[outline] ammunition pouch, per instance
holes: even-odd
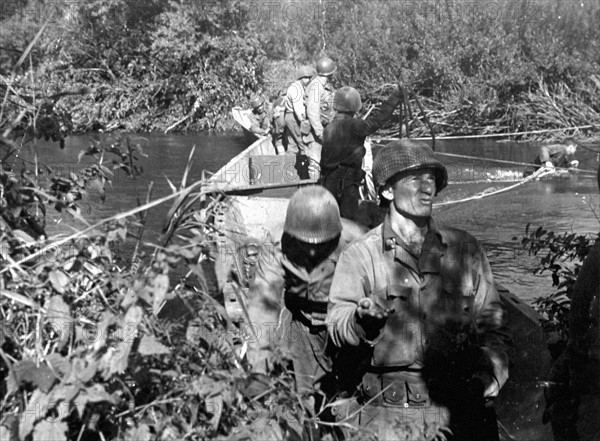
[[[381,373],[367,372],[363,377],[360,390],[361,392],[362,401],[375,405],[397,406],[408,407],[423,407],[431,405],[431,401],[429,397],[428,390],[419,373],[412,371],[400,371]]]

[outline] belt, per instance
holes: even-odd
[[[350,169],[360,170],[362,169],[360,166],[354,165],[338,164],[337,166],[333,167],[324,167],[323,170],[325,170],[328,172],[332,172],[341,168]]]
[[[398,372],[410,372],[419,373],[423,372],[421,368],[413,368],[406,366],[374,366],[370,365],[367,369],[367,372],[378,374],[384,374]]]

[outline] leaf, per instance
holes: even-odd
[[[126,438],[132,441],[151,441],[152,437],[149,427],[145,424],[141,424],[136,428],[130,429],[130,434]]]
[[[61,294],[65,294],[65,288],[69,285],[70,281],[69,277],[62,271],[58,270],[51,271],[48,276],[48,279],[55,290]]]
[[[154,278],[153,285],[153,312],[155,316],[159,313],[165,299],[165,297],[169,287],[169,277],[165,274],[160,274]]]
[[[68,359],[64,357],[57,353],[50,353],[46,358],[47,362],[51,368],[62,376],[68,377],[71,371],[71,364]]]
[[[224,404],[222,395],[219,394],[205,401],[205,407],[208,413],[212,415],[209,422],[213,430],[217,430],[223,411]]]
[[[34,361],[29,359],[26,359],[19,362],[13,366],[13,371],[18,385],[25,383],[29,383],[34,385],[42,391],[46,393],[51,389],[57,378],[52,370],[44,363],[43,363],[38,367]]]
[[[19,427],[19,436],[21,440],[24,440],[31,432],[36,421],[37,421],[46,415],[41,413],[48,410],[49,396],[38,389],[36,389],[30,398],[25,411],[22,415]]]
[[[46,312],[45,319],[45,323],[49,323],[52,329],[59,336],[59,349],[61,349],[68,343],[71,333],[72,320],[69,308],[61,296],[52,296],[45,305]]]
[[[67,423],[63,422],[58,422],[51,420],[46,420],[46,419],[39,422],[35,427],[33,438],[33,441],[67,441],[66,433],[68,429]]]
[[[12,232],[14,237],[25,244],[26,245],[30,245],[36,242],[35,239],[25,232],[21,230],[13,230]]]
[[[158,341],[152,336],[144,335],[141,339],[140,343],[138,347],[138,352],[143,355],[152,355],[169,354],[171,353],[170,349],[165,346]]]
[[[128,342],[123,342],[118,345],[111,358],[109,368],[105,378],[106,379],[115,374],[124,373],[128,366],[128,361],[131,350],[132,344],[131,340]]]
[[[70,380],[73,382],[79,381],[82,383],[86,383],[92,379],[96,373],[98,368],[97,363],[88,363],[84,360],[76,358],[73,361],[72,377]]]
[[[80,390],[79,386],[65,385],[59,385],[53,389],[50,395],[50,402],[57,403],[62,401],[68,404],[77,396]]]
[[[115,400],[111,395],[106,392],[103,386],[99,384],[96,384],[92,386],[85,389],[80,392],[77,398],[76,407],[81,418],[82,417],[87,403],[107,402],[115,404]]]

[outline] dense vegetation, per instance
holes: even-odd
[[[248,0],[228,0],[216,2],[168,0],[96,0],[84,2],[45,2],[41,0],[17,0],[2,11],[0,72],[25,102],[59,94],[74,94],[54,97],[52,111],[68,114],[63,129],[78,131],[124,129],[134,131],[224,129],[230,127],[229,110],[234,104],[245,104],[252,93],[260,91],[272,97],[290,80],[295,65],[315,62],[322,54],[332,57],[340,65],[334,85],[350,84],[359,88],[369,103],[386,91],[381,86],[400,81],[421,95],[439,132],[458,134],[521,131],[599,125],[600,111],[597,96],[600,85],[600,3],[592,1],[520,0],[512,2],[432,1],[419,2],[354,0],[348,1],[257,2]],[[11,70],[40,27],[47,23],[47,27],[25,62]],[[18,115],[23,104],[18,99],[11,111]]]

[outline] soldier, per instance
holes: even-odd
[[[321,184],[333,194],[339,204],[341,217],[355,220],[358,211],[359,189],[365,174],[362,169],[362,162],[366,152],[364,145],[366,137],[374,132],[390,119],[400,100],[399,90],[396,88],[389,98],[382,104],[381,108],[372,113],[366,120],[354,116],[363,107],[359,92],[351,87],[346,86],[341,88],[335,93],[333,107],[336,112],[334,118],[324,129],[323,144],[320,167],[321,171]]]
[[[273,143],[278,155],[285,154],[285,148],[284,144],[288,143],[284,139],[285,133],[285,127],[286,127],[284,118],[287,99],[285,91],[281,91],[278,97],[272,103],[272,133]]]
[[[328,84],[329,78],[333,75],[337,68],[334,62],[329,58],[323,58],[318,61],[316,66],[317,74],[310,82],[306,88],[305,97],[307,121],[302,126],[303,139],[307,146],[305,152],[300,152],[307,156],[308,162],[308,172],[310,177],[314,179],[318,179],[320,174],[320,167],[321,149],[324,126],[326,126],[333,117],[333,94]]]
[[[577,149],[577,144],[570,142],[567,144],[558,144],[542,145],[539,149],[538,155],[534,161],[535,166],[528,166],[524,171],[524,177],[528,176],[540,169],[542,165],[552,170],[553,170],[557,167],[562,168],[577,168],[580,161],[572,159]]]
[[[369,348],[361,376],[360,391],[348,407],[339,409],[339,419],[376,431],[380,438],[388,441],[405,439],[409,430],[426,438],[450,428],[453,441],[498,440],[495,413],[488,400],[496,396],[508,377],[507,336],[504,330],[504,312],[485,254],[474,237],[458,229],[439,227],[431,218],[433,197],[447,185],[447,170],[426,144],[410,140],[401,140],[384,147],[374,159],[373,173],[382,203],[388,210],[384,223],[354,242],[341,254],[332,282],[327,322],[333,342],[340,348]],[[356,357],[355,367],[361,363]]]
[[[284,305],[291,314],[290,329],[282,331],[284,335],[291,336],[285,343],[291,354],[298,393],[312,395],[316,412],[320,407],[324,397],[331,397],[335,391],[332,368],[334,348],[328,341],[325,319],[330,285],[339,254],[350,242],[364,233],[364,228],[352,222],[340,219],[338,206],[332,195],[321,186],[309,186],[299,190],[291,197],[287,211],[281,241],[274,247],[262,247],[254,278],[250,286],[248,300],[248,312],[253,328],[258,330],[257,335],[258,341],[249,343],[248,358],[256,372],[266,372],[269,359],[270,334],[267,329],[270,325],[279,321],[281,311]]]
[[[251,122],[250,131],[258,136],[264,136],[268,135],[271,129],[271,116],[264,98],[260,95],[256,95],[251,99],[250,104],[252,108],[252,111],[249,116]]]
[[[286,93],[285,108],[285,121],[288,146],[287,152],[293,154],[297,155],[306,151],[306,145],[302,139],[301,128],[302,123],[306,120],[305,89],[314,73],[313,69],[308,66],[301,66],[295,74],[296,79],[287,89]]]

